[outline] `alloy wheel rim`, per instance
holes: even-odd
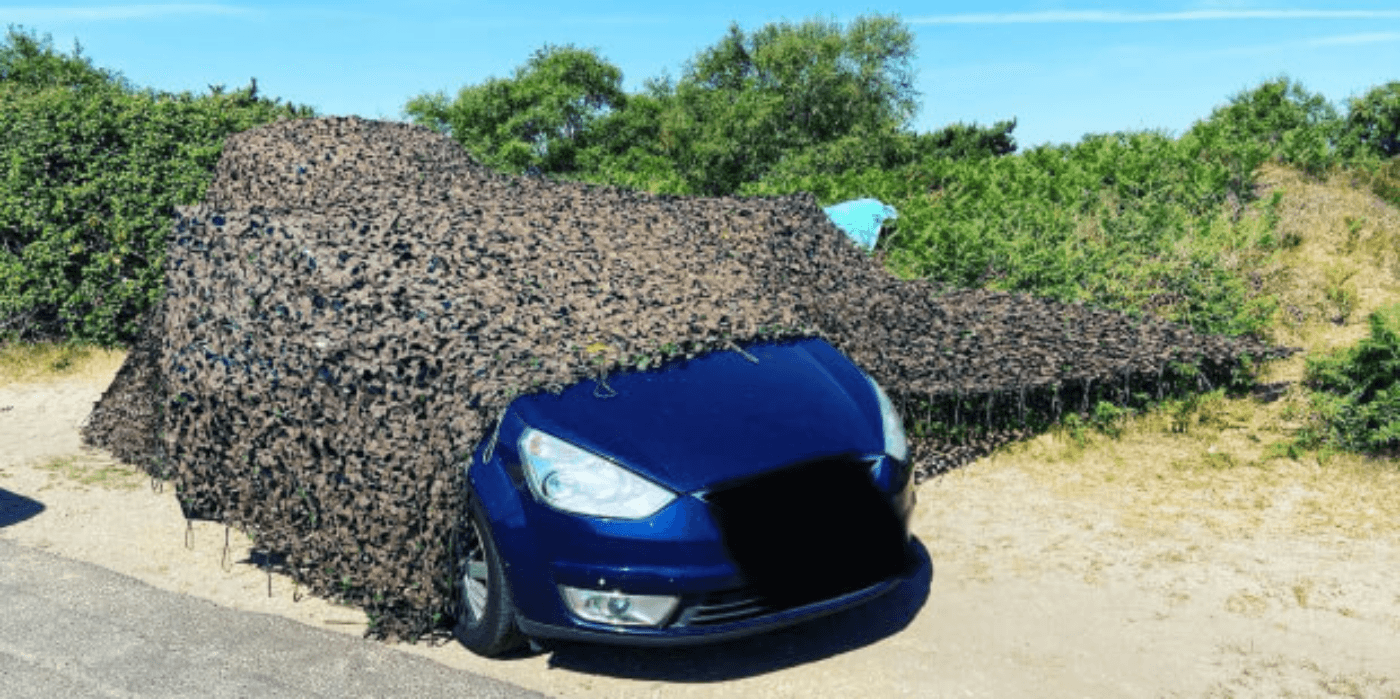
[[[486,562],[485,551],[479,529],[473,518],[469,518],[466,527],[462,574],[462,582],[465,601],[470,612],[470,618],[473,623],[479,622],[484,617],[489,588],[489,571]]]

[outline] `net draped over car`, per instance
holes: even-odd
[[[1207,336],[1165,321],[1004,293],[942,290],[929,282],[898,280],[847,238],[808,194],[771,198],[689,198],[497,173],[478,165],[450,138],[420,127],[351,117],[281,121],[230,137],[203,202],[180,210],[168,242],[164,298],[84,429],[85,439],[172,481],[187,516],[218,520],[245,531],[306,589],[365,607],[377,634],[414,638],[441,629],[452,599],[451,544],[465,515],[462,466],[512,398],[762,340],[820,335],[844,352],[903,403],[942,407],[935,418],[957,421],[995,413],[1012,424],[1029,410],[1058,413],[1119,392],[1150,391],[1181,364],[1210,377],[1230,372],[1245,354],[1260,360],[1287,352],[1252,340]],[[925,472],[958,457],[955,447],[915,446]]]

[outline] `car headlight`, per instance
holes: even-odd
[[[881,415],[881,419],[885,453],[896,460],[907,461],[908,455],[908,448],[906,435],[901,417],[888,396],[873,378],[866,376],[875,393]]]
[[[573,513],[606,518],[639,519],[652,515],[675,499],[675,493],[651,482],[597,455],[533,428],[527,428],[520,438],[519,449],[530,489],[538,499],[555,508]]]

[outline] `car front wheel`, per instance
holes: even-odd
[[[527,641],[516,625],[514,607],[502,564],[483,511],[478,501],[472,497],[468,510],[468,516],[456,543],[456,573],[457,611],[454,635],[463,645],[476,654],[487,657],[496,657],[520,648]]]

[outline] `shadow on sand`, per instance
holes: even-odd
[[[922,542],[915,539],[912,544],[919,563],[897,588],[870,603],[778,631],[717,644],[674,648],[641,648],[561,642],[550,642],[550,667],[566,668],[578,672],[634,679],[700,683],[722,681],[754,676],[827,658],[871,644],[899,632],[915,618],[927,599],[933,576],[932,563]]]

